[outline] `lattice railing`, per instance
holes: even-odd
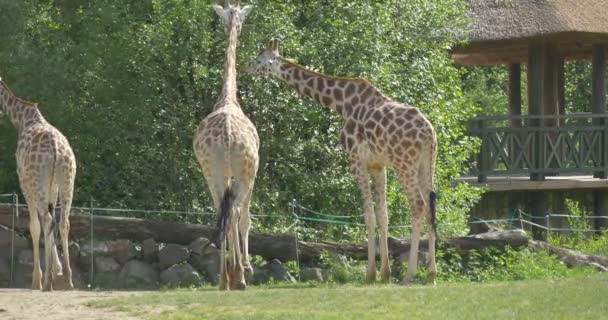
[[[527,116],[511,117],[507,116],[479,117],[472,121],[471,133],[482,139],[482,146],[477,160],[478,165],[475,173],[482,182],[490,175],[506,175],[527,174],[543,176],[549,174],[572,173],[593,174],[599,177],[605,178],[608,171],[608,115],[601,115],[584,113],[561,116]],[[513,119],[523,121],[524,127],[511,127],[510,124]]]

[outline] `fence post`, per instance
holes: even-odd
[[[91,197],[90,204],[90,210],[89,208],[90,216],[90,248],[91,252],[90,257],[90,283],[89,285],[91,289],[93,288],[94,280],[94,228],[94,216],[93,201]]]
[[[296,221],[294,226],[295,238],[296,259],[297,270],[298,272],[297,276],[298,278],[298,282],[301,282],[301,274],[299,258],[299,246],[298,241],[299,243],[298,230],[298,226],[299,220],[296,218],[298,217],[295,213],[295,200],[294,202],[291,207],[292,207],[292,217],[294,217]]]
[[[546,216],[546,220],[547,234],[546,239],[548,242],[549,238],[551,229],[550,220],[550,215],[552,214],[547,214]]]
[[[19,202],[17,193],[13,193],[12,197],[13,199],[14,208],[12,218],[12,223],[11,246],[11,252],[10,271],[9,288],[13,288],[14,274],[14,270],[15,250],[14,248],[15,244],[15,234],[16,222],[16,218],[18,215],[18,202]]]

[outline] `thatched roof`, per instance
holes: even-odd
[[[542,39],[557,44],[565,57],[571,58],[588,57],[591,45],[599,43],[608,43],[608,0],[469,0],[469,16],[472,21],[472,26],[465,36],[469,43],[463,47],[455,50],[455,58],[458,62],[459,55],[468,53],[469,57],[464,57],[462,62],[486,64],[511,62],[515,62],[523,59],[521,48],[531,41]],[[483,58],[484,53],[488,57]]]

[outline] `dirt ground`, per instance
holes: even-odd
[[[94,308],[87,307],[85,303],[92,300],[115,298],[132,294],[127,292],[101,292],[79,291],[54,291],[51,293],[45,293],[38,291],[19,289],[0,289],[0,319],[5,320],[90,320],[122,319],[127,320],[137,320],[137,318],[130,317],[123,313]]]

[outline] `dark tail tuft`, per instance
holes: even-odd
[[[221,241],[225,239],[229,224],[230,224],[230,213],[232,208],[234,197],[234,195],[229,186],[225,191],[220,203],[219,216],[218,215],[217,227],[214,236],[214,241],[219,249]]]
[[[436,236],[437,238],[437,219],[436,214],[437,196],[435,192],[431,191],[429,197],[430,203],[429,201],[430,207],[431,221],[431,225]]]

